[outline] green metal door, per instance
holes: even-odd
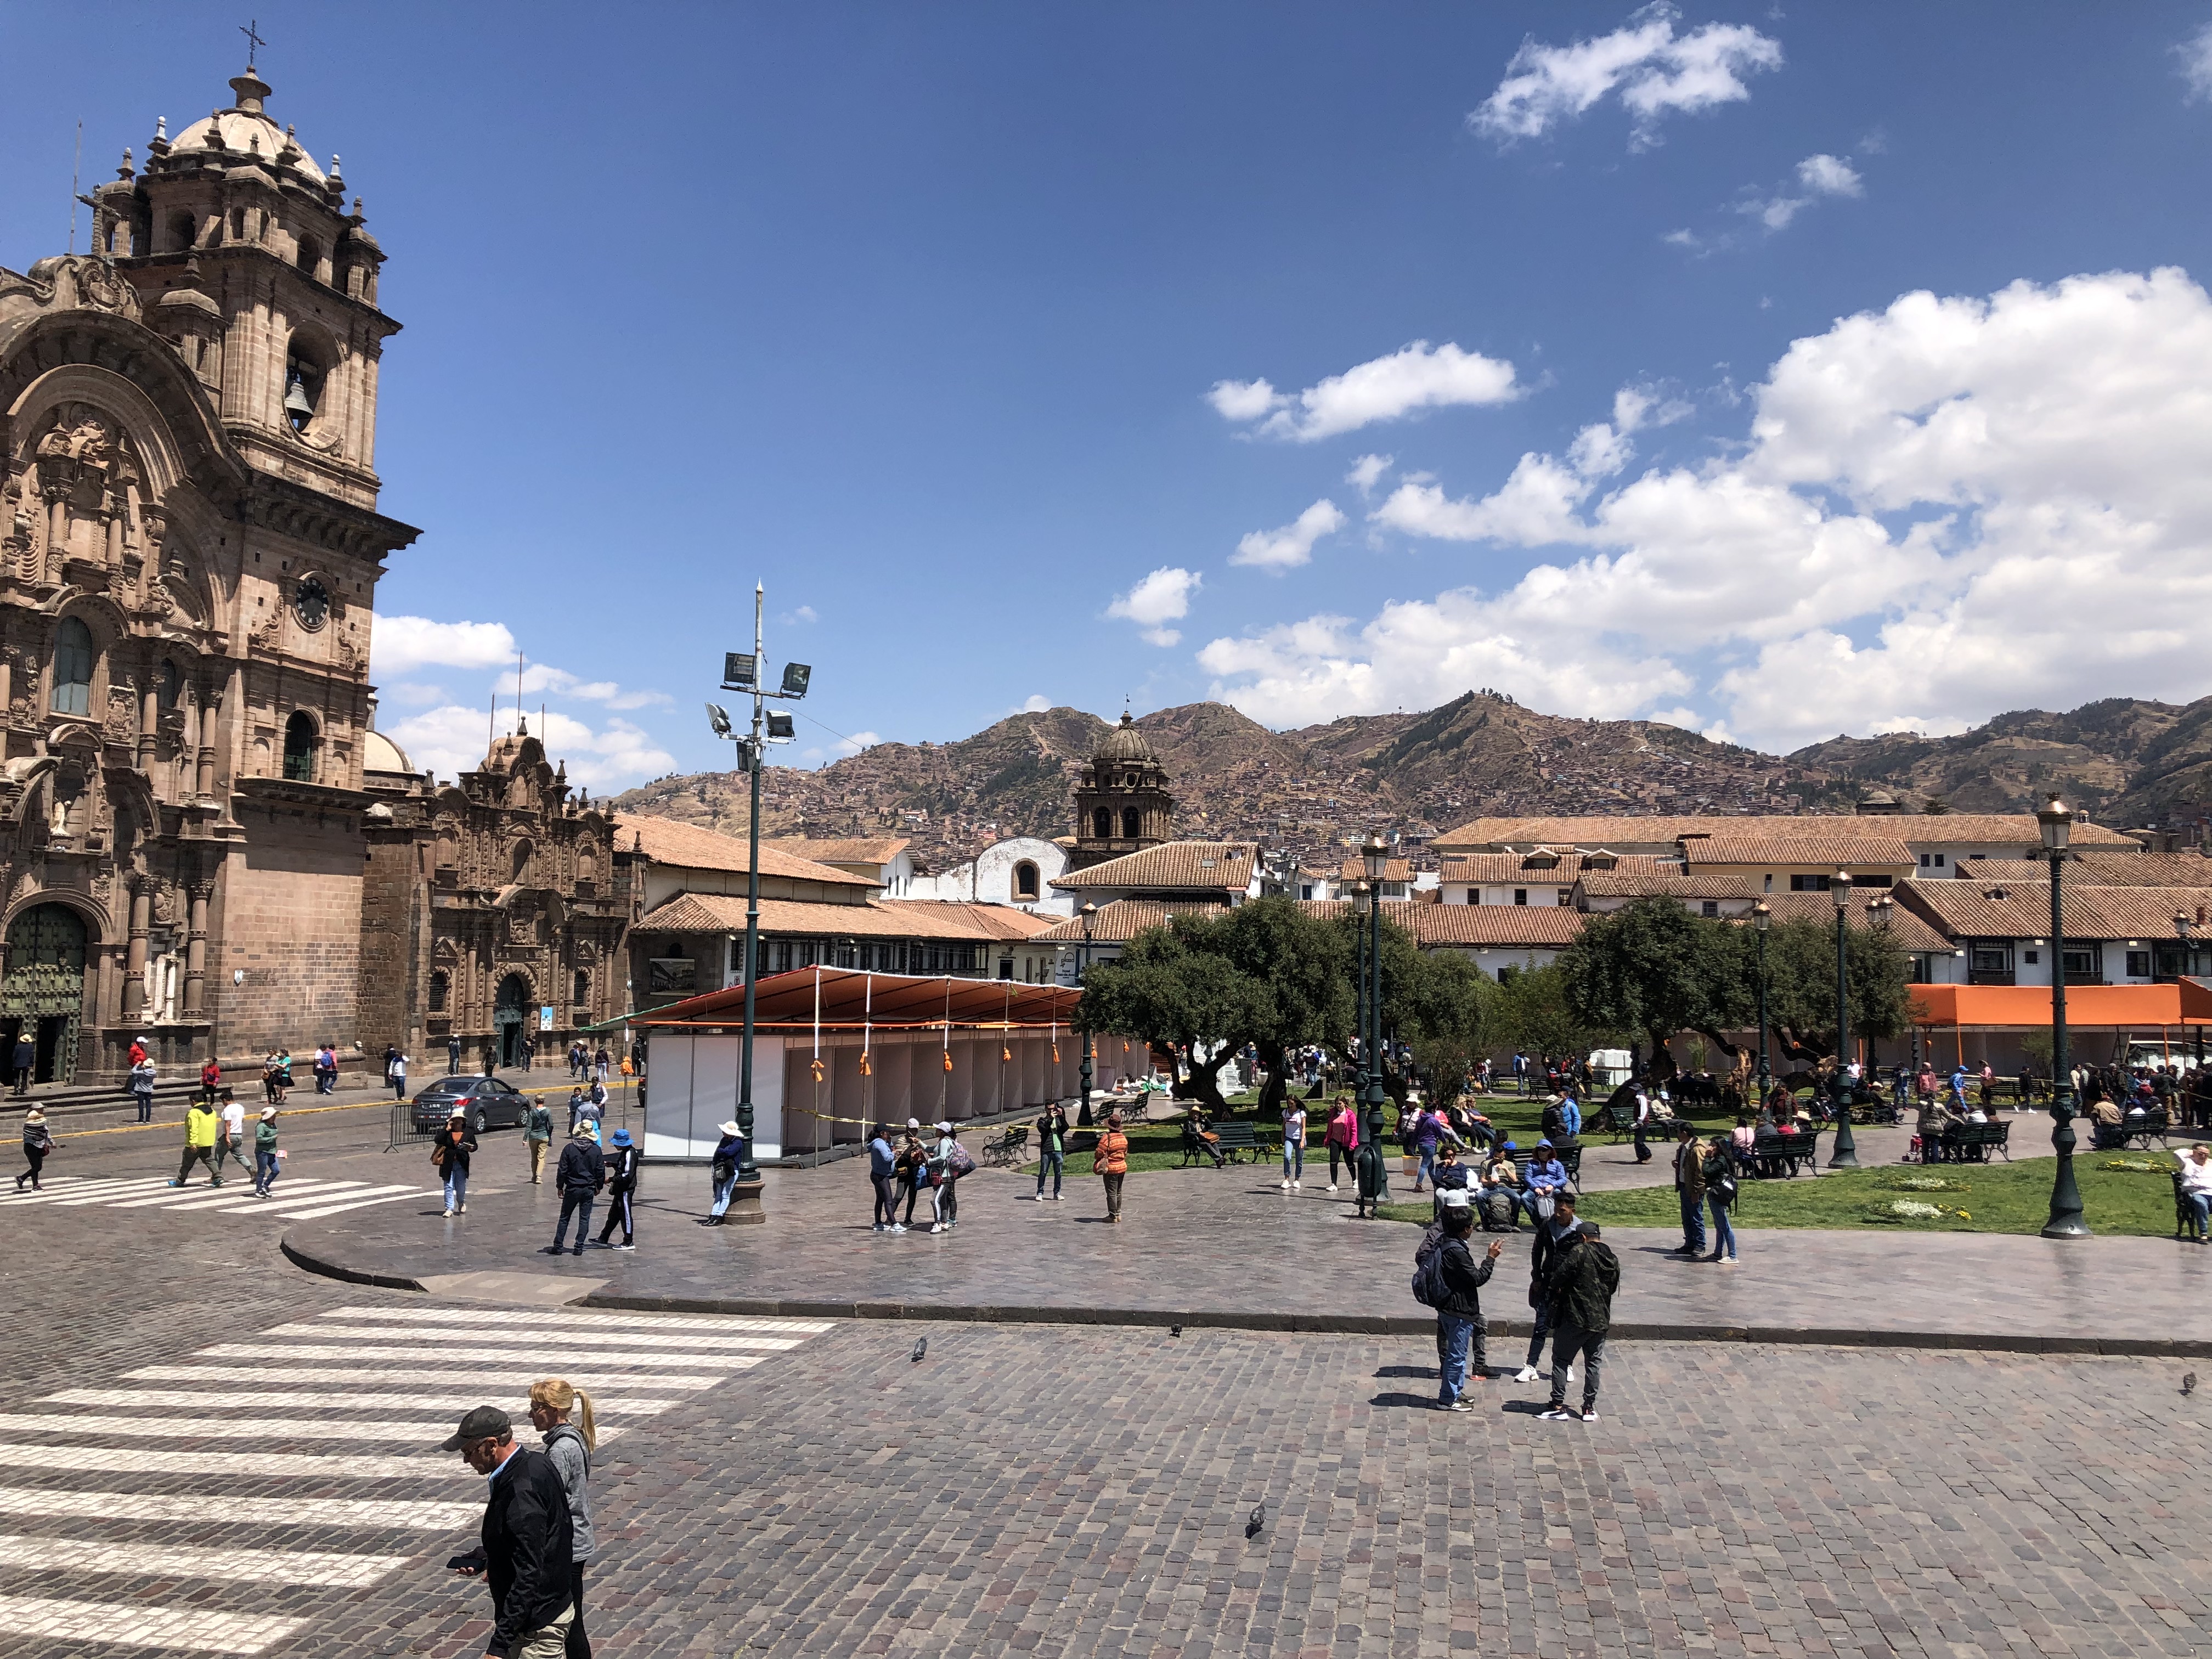
[[[68,1082],[73,1078],[84,990],[87,930],[83,920],[74,911],[62,905],[45,904],[23,912],[8,929],[6,972],[0,979],[0,1017],[35,1024],[40,1032],[37,1081]]]

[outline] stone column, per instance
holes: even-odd
[[[137,766],[141,772],[150,775],[154,763],[159,714],[157,670],[142,669],[143,676],[139,688],[139,726],[137,743]]]
[[[111,504],[103,514],[104,522],[106,560],[111,568],[119,568],[123,560],[125,521],[123,508]]]
[[[50,576],[58,573],[58,563],[66,553],[68,520],[66,501],[68,487],[58,483],[48,483],[43,488],[49,506],[48,560],[46,573]]]
[[[220,703],[210,699],[202,703],[198,714],[198,743],[195,793],[204,799],[215,794],[215,774]]]
[[[122,1012],[125,1024],[137,1024],[143,1014],[145,1000],[144,970],[147,961],[151,898],[151,882],[143,878],[132,881],[128,944],[122,993]]]
[[[202,882],[191,885],[184,1006],[185,1018],[197,1020],[204,1014],[204,984],[208,908],[212,891],[211,884]]]

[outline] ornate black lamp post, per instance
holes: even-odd
[[[1839,872],[1829,880],[1836,921],[1836,1000],[1838,1027],[1837,1067],[1835,1076],[1835,1105],[1838,1126],[1837,1136],[1827,1167],[1833,1169],[1859,1168],[1852,1130],[1850,1092],[1845,1068],[1849,1053],[1847,958],[1847,921],[1853,882],[1848,872]]]
[[[1086,1019],[1083,1034],[1083,1049],[1079,1069],[1079,1107],[1078,1127],[1093,1127],[1091,1097],[1094,1073],[1092,1035]],[[1078,986],[1081,988],[1088,968],[1092,941],[1092,928],[1097,911],[1095,902],[1086,901],[1079,913],[1082,922],[1083,941],[1079,952]]]
[[[2185,913],[2177,913],[2173,918],[2177,939],[2182,942],[2177,978],[2191,976],[2193,969],[2193,921]],[[2204,1028],[2201,1024],[2194,1026],[2194,1069],[2201,1073],[2204,1066]]]
[[[1757,943],[1759,983],[1759,1039],[1758,1098],[1753,1106],[1754,1111],[1764,1109],[1771,1088],[1768,1040],[1768,981],[1766,963],[1766,939],[1771,920],[1771,909],[1763,900],[1755,905],[1753,911]]]
[[[1368,998],[1369,1032],[1362,1041],[1369,1059],[1363,1116],[1365,1133],[1381,1152],[1385,1096],[1382,1046],[1383,1019],[1381,1009],[1382,978],[1380,963],[1380,917],[1383,878],[1387,872],[1389,848],[1379,834],[1370,834],[1363,844],[1361,854],[1370,890],[1369,968],[1371,983]],[[1379,1195],[1387,1197],[1387,1166],[1380,1166]]]
[[[2073,814],[2055,794],[2037,815],[2044,855],[2051,863],[2053,1094],[2050,1111],[2055,1125],[2052,1138],[2057,1163],[2049,1215],[2041,1236],[2061,1240],[2091,1237],[2086,1223],[2072,1161],[2076,1138],[2071,1126],[2075,1109],[2065,1009],[2066,975],[2061,878],[2069,842]]]

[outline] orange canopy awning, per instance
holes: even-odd
[[[901,975],[823,966],[763,976],[755,985],[755,1028],[781,1030],[872,1026],[876,1030],[940,1026],[975,1030],[1068,1027],[1082,996],[1079,988],[961,977]],[[633,1024],[647,1027],[726,1026],[743,1023],[745,988],[741,984],[687,999],[633,1018]]]
[[[2069,1027],[2127,1030],[2212,1023],[2212,985],[2185,979],[2178,983],[2118,986],[2068,986],[2066,1000]],[[1911,988],[1914,1024],[1925,1027],[2048,1027],[2052,1018],[2051,992],[2049,987],[1922,985]]]

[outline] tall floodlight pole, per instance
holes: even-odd
[[[2037,815],[2043,851],[2051,865],[2053,1093],[2051,1108],[2056,1169],[2048,1218],[2040,1234],[2046,1238],[2071,1239],[2090,1237],[2072,1163],[2076,1138],[2071,1125],[2075,1113],[2066,1012],[2065,943],[2063,930],[2061,874],[2070,838],[2072,813],[2055,794]]]
[[[1380,955],[1380,916],[1384,878],[1387,873],[1389,848],[1379,833],[1371,833],[1363,844],[1361,856],[1370,891],[1370,941],[1369,964],[1371,979],[1368,1004],[1370,1036],[1364,1040],[1370,1059],[1364,1115],[1367,1132],[1381,1153],[1385,1097],[1383,1052],[1382,979]],[[1378,1197],[1388,1197],[1387,1173],[1382,1173],[1378,1184]]]
[[[1838,1033],[1835,1097],[1838,1131],[1828,1167],[1833,1169],[1854,1169],[1858,1167],[1851,1125],[1851,1105],[1845,1067],[1849,1048],[1847,968],[1847,932],[1848,911],[1853,884],[1848,872],[1839,872],[1830,879],[1836,918],[1836,1003]]]
[[[767,699],[797,701],[805,696],[811,678],[811,665],[787,663],[779,690],[763,688],[764,585],[756,582],[754,652],[726,653],[723,689],[749,695],[751,703],[749,736],[736,738],[725,709],[713,703],[706,705],[714,734],[737,741],[740,767],[750,774],[748,904],[742,968],[744,993],[738,1100],[735,1116],[743,1146],[738,1178],[739,1187],[758,1187],[759,1176],[755,1152],[755,1113],[753,1084],[757,968],[759,961],[759,856],[764,744],[794,741],[793,715],[765,710]]]

